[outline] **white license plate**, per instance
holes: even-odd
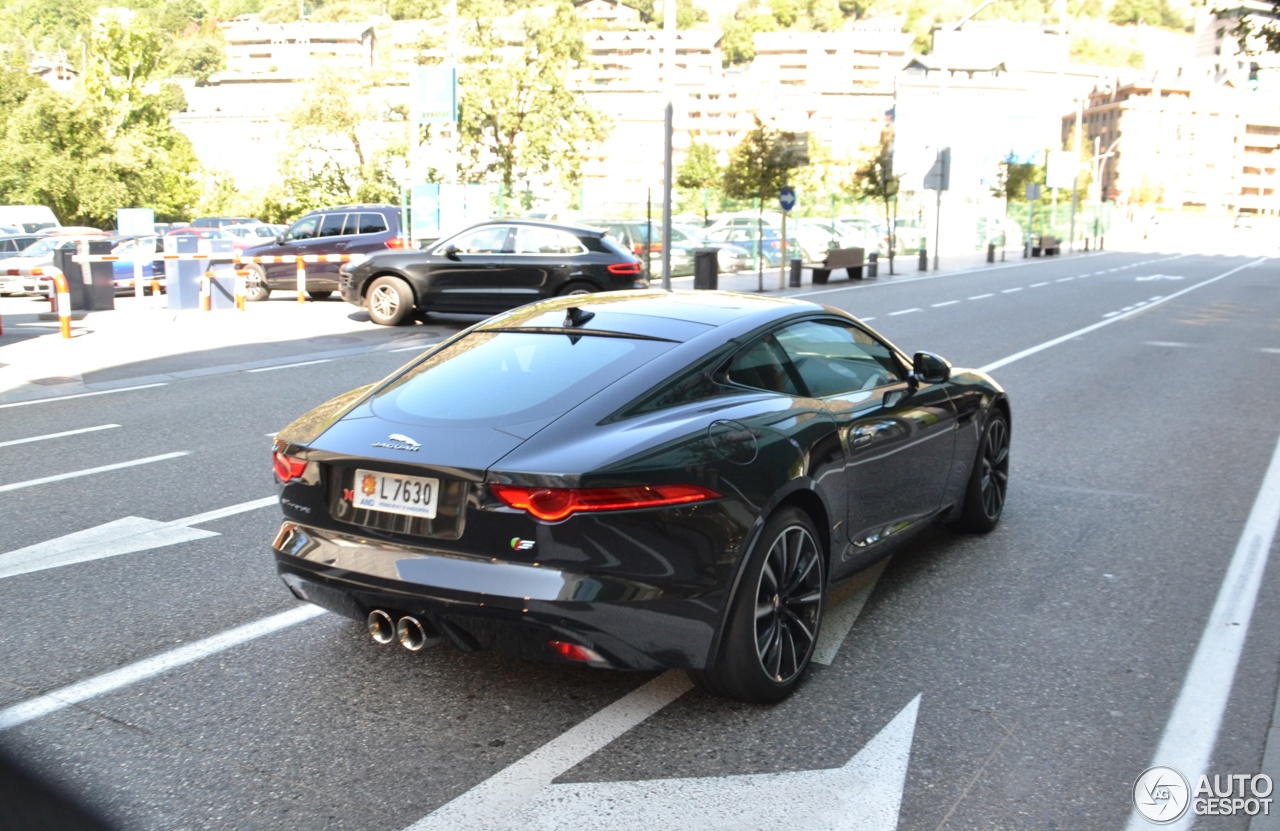
[[[357,469],[355,473],[352,504],[357,508],[432,519],[436,516],[439,480],[434,478],[404,476],[395,474]]]

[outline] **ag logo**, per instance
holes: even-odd
[[[1168,824],[1177,821],[1186,813],[1190,803],[1190,789],[1188,781],[1181,773],[1171,768],[1156,766],[1148,769],[1141,774],[1134,784],[1133,797],[1135,808],[1149,822],[1160,825]]]
[[[510,544],[512,549],[518,551],[527,551],[533,549],[535,545],[535,542],[530,540],[523,540],[518,537],[511,539]]]

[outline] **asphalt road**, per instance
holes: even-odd
[[[990,367],[1014,403],[1010,499],[1000,528],[980,538],[933,527],[918,535],[883,568],[843,591],[826,624],[851,624],[794,697],[775,707],[744,706],[688,691],[682,676],[566,668],[438,649],[417,654],[372,644],[361,626],[329,614],[308,616],[275,576],[268,545],[278,524],[267,437],[314,404],[393,371],[407,356],[381,351],[260,373],[232,372],[105,396],[0,408],[0,630],[0,741],[40,772],[98,805],[124,829],[688,828],[889,828],[916,829],[1114,829],[1131,821],[1133,781],[1148,767],[1203,756],[1206,773],[1260,773],[1280,672],[1280,578],[1254,546],[1257,605],[1237,603],[1223,633],[1210,619],[1225,579],[1233,600],[1249,599],[1248,579],[1228,574],[1252,513],[1280,499],[1260,492],[1280,439],[1280,261],[1245,257],[1107,252],[961,274],[924,275],[795,292],[854,312],[908,352],[927,348],[962,366]],[[1246,816],[1201,818],[1197,828],[1248,829]],[[113,465],[123,466],[64,480],[57,475]],[[1219,664],[1194,659],[1208,630],[1207,651]],[[1187,711],[1205,740],[1176,718]],[[431,324],[444,333],[467,320]],[[37,441],[17,440],[98,428]]]

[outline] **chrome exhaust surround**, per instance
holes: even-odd
[[[396,625],[396,634],[401,645],[413,653],[419,651],[435,638],[429,638],[427,632],[421,623],[415,617],[405,616],[400,619]]]
[[[391,616],[383,610],[375,609],[367,615],[367,629],[371,637],[376,643],[385,645],[390,643],[397,637],[397,627]]]

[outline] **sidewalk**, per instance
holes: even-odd
[[[76,314],[70,340],[61,338],[57,317],[51,315],[48,301],[29,297],[0,297],[0,403],[12,403],[239,370],[429,344],[480,317],[450,316],[440,323],[385,328],[371,323],[364,311],[339,299],[302,303],[280,291],[268,301],[246,304],[245,310],[168,310],[166,297],[116,297],[114,310]],[[790,287],[790,269],[773,268],[718,275],[719,290],[776,294],[814,289],[811,266],[804,267],[799,288]],[[895,275],[890,277],[887,259],[880,262],[875,283],[921,275],[916,254],[895,258]],[[942,258],[941,273],[988,268],[984,252]],[[851,284],[842,270],[831,273],[827,289]],[[693,289],[693,277],[672,278],[673,290]],[[1022,261],[1021,251],[1006,251],[1006,265]],[[660,276],[654,276],[651,285],[661,287]]]

